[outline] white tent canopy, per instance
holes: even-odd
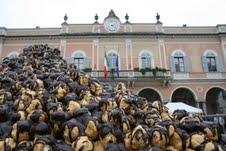
[[[178,109],[185,110],[188,112],[193,113],[202,113],[204,112],[200,109],[195,107],[193,107],[182,102],[169,102],[166,104],[164,105],[169,109],[169,113],[171,114],[176,110]]]

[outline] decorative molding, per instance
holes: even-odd
[[[127,45],[130,45],[126,42],[128,41],[126,38],[125,42],[126,54],[126,69],[129,70],[129,66],[128,63],[129,65],[128,60],[129,58],[128,53],[130,52],[127,52],[131,50],[128,50],[128,47],[131,48]]]
[[[173,73],[173,79],[189,79],[189,73]]]
[[[79,50],[75,50],[72,54],[71,57],[73,57],[77,54],[75,53],[80,53],[86,58],[87,57],[86,53],[82,50],[78,49]]]
[[[6,28],[1,28],[0,26],[0,35],[7,35],[7,33]]]
[[[166,68],[168,68],[167,65],[167,58],[166,51],[165,44],[163,39],[159,39],[160,47],[161,48],[162,46],[163,50],[164,64],[164,68],[168,69]]]
[[[125,40],[126,54],[126,66],[127,70],[133,70],[133,64],[132,49],[132,40],[131,39],[127,39]],[[134,72],[132,72],[130,73],[129,71],[128,75],[129,77],[133,77],[134,76]]]
[[[222,52],[224,61],[223,60],[225,66],[226,64],[226,51],[225,44],[222,39],[220,40]]]
[[[200,86],[197,86],[196,89],[196,91],[200,93],[203,92],[204,88]]]
[[[69,33],[69,27],[66,25],[62,25],[62,28],[60,30],[61,33]]]
[[[171,101],[172,99],[173,94],[177,89],[184,88],[190,90],[194,96],[195,101],[197,102],[198,98],[196,92],[191,88],[187,86],[179,86],[175,88],[171,91],[170,98]]]
[[[163,66],[162,57],[161,44],[161,40],[158,39],[158,48],[159,54],[160,66],[162,69]]]
[[[213,85],[215,86],[212,86],[206,89],[205,93],[204,94],[204,101],[206,98],[206,96],[209,90],[213,88],[218,88],[224,90],[226,90],[226,88],[223,87],[218,85]]]
[[[132,25],[128,23],[124,25],[124,32],[132,32]]]
[[[206,77],[209,79],[221,79],[222,77],[222,73],[206,73]]]
[[[215,50],[209,49],[207,50],[203,53],[203,56],[205,56],[209,53],[212,53],[216,56],[218,56]]]
[[[180,84],[178,85],[183,84],[213,84],[220,83],[225,84],[225,79],[175,79],[171,81],[171,84]]]
[[[217,31],[220,33],[225,33],[226,31],[226,25],[218,25],[217,27]]]
[[[139,89],[136,94],[138,95],[142,90],[147,89],[151,89],[155,91],[159,94],[161,100],[162,100],[163,102],[164,98],[161,92],[157,89],[153,87],[144,87],[140,89]]]
[[[186,56],[185,52],[181,49],[176,49],[178,50],[174,50],[171,55],[172,57],[175,56],[175,53],[179,53],[178,52],[182,54],[184,55],[182,56]]]
[[[67,57],[66,56],[66,39],[61,39],[60,42],[60,50],[63,51],[63,58]]]
[[[93,40],[92,49],[92,68],[96,70],[99,70],[99,39],[95,39]],[[97,61],[96,59],[96,66],[95,63],[95,59],[94,61],[95,55],[96,53],[96,57]]]
[[[21,40],[28,39],[30,40],[35,39],[63,39],[61,38],[70,39],[76,38],[80,39],[84,39],[91,38],[89,39],[104,38],[108,39],[117,38],[126,38],[130,39],[137,38],[167,38],[173,39],[180,38],[203,38],[219,38],[220,34],[197,34],[167,34],[163,33],[147,32],[140,32],[122,33],[95,33],[89,32],[87,33],[64,33],[53,35],[21,35],[3,36],[3,39]],[[226,37],[226,34],[222,34],[225,35]]]
[[[162,28],[162,24],[156,24],[155,27],[156,32],[159,33],[163,33],[164,31],[163,26]]]
[[[92,28],[92,32],[95,33],[100,33],[100,25],[98,24],[94,24]]]

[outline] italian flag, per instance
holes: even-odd
[[[108,74],[109,64],[106,52],[105,51],[104,62],[104,74],[105,80],[107,78]]]

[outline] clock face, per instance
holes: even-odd
[[[105,25],[105,29],[109,31],[110,32],[114,32],[118,31],[119,27],[119,21],[115,19],[108,19],[107,21],[106,19]]]

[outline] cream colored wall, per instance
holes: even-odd
[[[87,56],[87,57],[91,59],[92,57],[92,40],[88,40],[82,39],[84,40],[79,39],[79,40],[77,39],[73,39],[75,40],[67,40],[67,47],[66,51],[65,58],[69,58],[72,57],[73,52],[77,51],[79,50],[84,51]]]
[[[188,27],[190,26],[185,27],[181,27],[177,26],[179,27],[163,27],[165,33],[197,33],[195,34],[200,33],[217,33],[217,28],[215,26],[205,27]]]
[[[88,32],[92,32],[92,30],[93,24],[70,24],[68,25],[69,31],[69,33],[77,33]]]
[[[155,32],[156,31],[155,24],[132,24],[132,31],[135,32]]]
[[[99,42],[99,69],[102,70],[103,70],[104,64],[104,56],[105,52],[107,53],[108,51],[113,50],[117,52],[118,54],[119,52],[120,59],[119,57],[120,61],[120,65],[119,65],[121,70],[125,70],[126,68],[126,63],[125,65],[126,60],[125,55],[126,57],[125,50],[125,44],[123,39],[100,39]]]
[[[140,52],[143,50],[147,50],[151,52],[153,54],[154,64],[155,66],[159,67],[160,65],[160,63],[158,43],[157,41],[152,39],[153,40],[141,39],[135,39],[132,41],[133,57],[133,61],[134,65],[133,63],[134,68],[139,67],[138,57]]]
[[[220,47],[220,43],[219,40],[215,39],[208,40],[196,39],[188,39],[184,40],[182,39],[178,39],[170,40],[172,39],[168,39],[166,40],[165,41],[166,52],[167,58],[167,62],[170,66],[170,57],[173,52],[174,51],[180,49],[178,50],[183,50],[185,53],[189,58],[190,64],[190,68],[192,72],[203,72],[202,64],[201,60],[201,56],[203,55],[206,50],[214,50],[220,56],[222,56],[223,55]],[[223,58],[221,58],[222,60],[223,62]]]
[[[203,72],[201,60],[201,57],[206,50],[215,50],[220,57],[221,55],[222,63],[224,59],[223,56],[223,52],[220,43],[218,39],[175,39],[164,39],[164,43],[166,51],[166,56],[167,68],[170,69],[170,57],[173,51],[180,49],[184,51],[189,58],[190,62],[191,71],[199,73]],[[114,38],[110,39],[106,38],[104,39],[100,39],[98,44],[99,46],[99,69],[103,69],[103,61],[104,53],[110,50],[114,50],[120,53],[120,69],[125,71],[127,66],[126,63],[126,43],[124,38]],[[154,59],[154,65],[158,67],[161,65],[160,60],[158,41],[155,39],[139,38],[131,39],[132,43],[132,53],[133,67],[139,67],[138,57],[140,52],[143,50],[149,50],[152,52]],[[7,56],[10,52],[15,51],[21,51],[21,49],[33,44],[48,44],[51,46],[60,48],[60,40],[49,40],[42,39],[38,40],[7,40],[3,41],[3,45],[2,56]],[[81,39],[75,38],[77,39],[66,39],[66,47],[65,58],[71,57],[72,53],[77,50],[83,50],[91,60],[93,58],[92,54],[93,44],[93,39]],[[163,50],[160,49],[162,57],[162,64],[164,64]],[[224,65],[224,71],[226,71],[226,67]]]
[[[14,51],[16,51],[20,53],[22,52],[23,48],[25,48],[29,46],[29,45],[40,44],[47,44],[52,47],[58,48],[60,47],[59,42],[59,40],[46,40],[42,39],[40,40],[4,40],[3,42],[3,46],[2,57],[6,57],[9,54]]]
[[[37,28],[39,29],[33,28],[29,28],[25,29],[7,29],[6,32],[7,30],[7,35],[12,36],[27,35],[55,35],[60,34],[60,29],[62,28]]]

